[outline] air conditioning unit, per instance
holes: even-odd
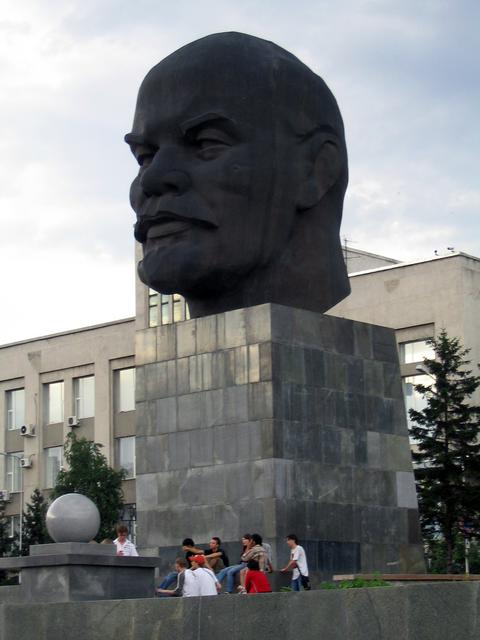
[[[7,490],[0,490],[0,501],[6,502],[10,502],[11,501],[10,496],[10,492]]]
[[[32,462],[30,458],[31,457],[24,457],[20,459],[20,466],[23,468],[31,468],[32,466]]]
[[[74,428],[74,427],[78,427],[80,423],[78,418],[76,417],[78,416],[69,416],[67,419],[67,423],[69,427]]]
[[[34,437],[35,435],[35,426],[33,425],[23,425],[20,429],[20,434],[25,437]]]

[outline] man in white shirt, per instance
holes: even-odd
[[[128,535],[129,531],[127,526],[124,524],[118,524],[116,527],[117,538],[114,541],[117,551],[116,556],[138,556],[138,553],[134,544],[128,539]]]
[[[221,586],[216,577],[213,571],[205,566],[205,555],[195,555],[190,558],[192,569],[196,578],[199,590],[199,595],[202,596],[217,595],[221,588]]]
[[[305,551],[298,543],[298,538],[294,533],[287,536],[286,541],[291,550],[290,561],[281,571],[286,572],[293,568],[291,587],[294,591],[300,591],[300,587],[302,583],[301,577],[308,578],[308,566]],[[304,588],[308,590],[310,586],[304,586]]]

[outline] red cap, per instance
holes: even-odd
[[[205,564],[205,556],[200,554],[190,557],[190,561],[196,562],[197,564],[201,565]]]

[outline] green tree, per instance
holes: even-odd
[[[471,362],[465,358],[470,349],[463,349],[458,339],[449,337],[443,329],[437,339],[428,341],[435,351],[435,359],[424,359],[423,369],[432,379],[432,385],[416,385],[415,389],[426,398],[427,404],[422,411],[410,410],[410,416],[414,422],[410,430],[415,445],[413,453],[421,522],[424,536],[428,541],[440,536],[445,542],[447,572],[452,572],[456,537],[460,534],[463,521],[471,523],[474,533],[480,533],[480,443],[478,438],[480,425],[480,407],[470,404],[469,400],[480,384],[480,377],[473,375],[471,370],[465,369]]]
[[[109,466],[106,458],[100,451],[102,445],[89,441],[85,438],[77,438],[73,432],[68,435],[64,446],[65,458],[68,468],[60,470],[51,497],[54,499],[67,493],[80,493],[90,498],[96,505],[99,510],[101,519],[100,529],[96,539],[99,540],[112,537],[115,525],[119,517],[119,513],[123,506],[123,494],[121,484],[125,476],[125,470],[115,470]]]
[[[8,517],[5,514],[5,508],[6,504],[4,500],[0,500],[0,557],[4,557],[11,556],[15,550],[14,540],[9,536],[10,529]],[[8,584],[8,572],[0,569],[0,584]]]
[[[52,542],[46,527],[46,514],[48,507],[47,502],[39,489],[35,488],[23,514],[22,555],[28,555],[30,545],[41,544]]]

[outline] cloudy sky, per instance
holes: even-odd
[[[480,256],[479,112],[480,108],[480,3],[476,0],[244,0],[240,1],[146,0],[3,0],[0,11],[1,132],[0,139],[0,283],[1,289],[0,344],[134,315],[133,215],[128,204],[128,186],[137,169],[122,138],[131,125],[137,88],[148,69],[179,46],[209,33],[230,30],[243,31],[269,39],[292,51],[325,79],[336,96],[344,116],[350,160],[350,180],[342,232],[354,247],[406,260],[424,259],[449,247]]]

